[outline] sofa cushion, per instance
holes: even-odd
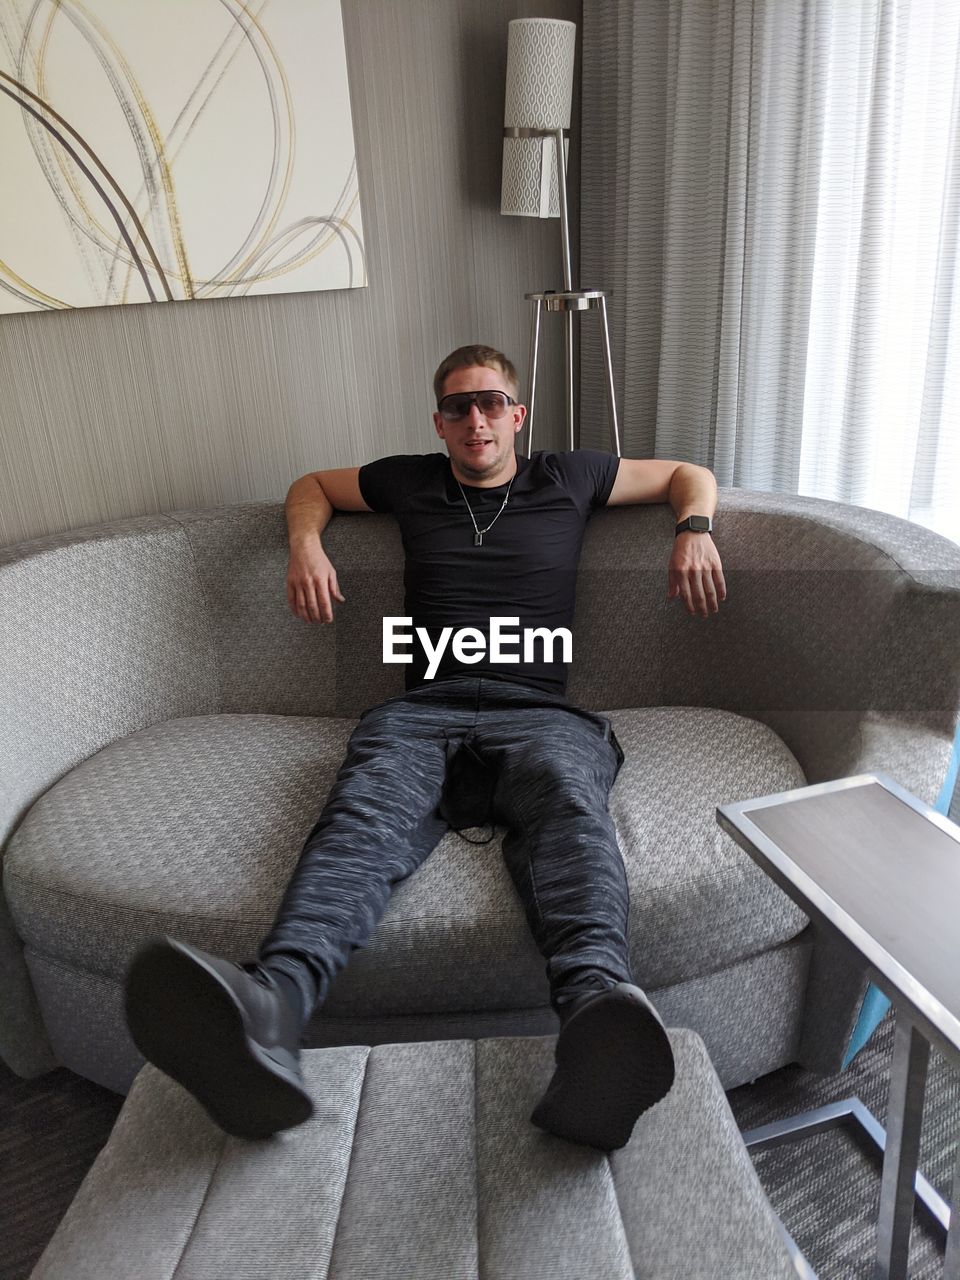
[[[719,970],[798,935],[807,923],[805,915],[716,824],[716,807],[734,796],[751,797],[775,793],[807,784],[801,768],[778,734],[760,722],[719,710],[681,707],[644,709],[609,713],[626,758],[610,798],[626,868],[631,900],[631,958],[637,979],[652,989]]]
[[[335,776],[353,721],[261,715],[222,715],[178,719],[150,727],[110,745],[69,773],[37,802],[12,840],[4,866],[4,885],[19,932],[29,947],[72,967],[119,979],[137,946],[163,932],[237,959],[249,958],[272,923],[283,889]],[[632,956],[637,981],[652,988],[715,971],[797,935],[806,919],[715,824],[715,805],[803,784],[800,768],[776,734],[759,723],[712,709],[676,708],[610,713],[627,758],[610,798],[630,883]],[[341,1016],[541,1007],[547,1001],[545,971],[500,855],[500,840],[476,847],[449,833],[427,863],[397,889],[368,949],[357,953],[335,983],[325,1009]]]

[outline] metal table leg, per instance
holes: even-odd
[[[837,1128],[847,1129],[854,1136],[868,1140],[871,1152],[882,1157],[887,1147],[887,1136],[883,1127],[858,1097],[852,1096],[812,1110],[742,1132],[741,1137],[750,1152],[767,1150]],[[947,1237],[947,1251],[943,1280],[960,1280],[960,1219],[953,1217],[960,1199],[960,1146],[958,1146],[958,1160],[954,1178],[953,1210],[922,1173],[916,1171],[913,1188],[916,1200],[930,1216],[931,1221],[947,1235],[951,1222],[958,1222],[957,1230]],[[781,1229],[793,1252],[797,1247],[781,1223]]]
[[[913,1206],[914,1186],[918,1160],[923,1104],[930,1044],[915,1028],[901,1008],[897,1015],[894,1052],[891,1073],[887,1122],[887,1143],[884,1159],[877,1237],[878,1245],[875,1280],[906,1280]]]

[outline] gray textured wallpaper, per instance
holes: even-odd
[[[368,289],[218,301],[127,306],[0,317],[0,545],[127,515],[282,497],[293,479],[311,469],[356,465],[382,454],[440,449],[430,421],[432,372],[443,355],[462,342],[487,341],[508,351],[526,379],[529,318],[524,292],[562,286],[558,223],[499,215],[501,140],[508,20],[526,15],[580,19],[581,0],[342,0],[369,275]],[[550,317],[543,337],[537,403],[537,447],[562,446],[562,343],[559,317]],[[579,159],[576,86],[571,151],[575,188]]]

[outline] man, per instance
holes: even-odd
[[[436,371],[434,426],[448,453],[384,459],[364,467],[312,473],[292,485],[286,503],[290,550],[287,590],[290,609],[305,622],[330,623],[344,597],[320,537],[334,511],[391,511],[400,524],[405,550],[406,609],[417,631],[404,694],[363,714],[320,820],[312,831],[257,961],[240,967],[170,939],[150,945],[136,957],[127,982],[127,1016],[135,1042],[146,1057],[189,1089],[228,1133],[258,1138],[298,1124],[313,1112],[299,1069],[299,1045],[304,1026],[352,949],[368,942],[396,884],[418,868],[445,832],[497,821],[506,826],[503,854],[546,965],[552,1001],[560,1019],[555,1075],[531,1118],[541,1129],[608,1151],[626,1144],[638,1116],[668,1093],[674,1079],[671,1047],[658,1015],[630,975],[627,942],[628,885],[606,801],[623,756],[607,721],[565,701],[566,669],[548,635],[572,624],[576,570],[586,520],[599,506],[670,501],[679,522],[669,561],[668,594],[705,619],[726,596],[721,563],[709,532],[716,502],[716,482],[704,468],[674,462],[624,460],[591,450],[518,458],[513,442],[525,419],[515,368],[502,353],[478,345],[453,351]],[[492,619],[508,617],[533,637],[530,646],[497,653]],[[457,632],[467,643],[441,645]]]

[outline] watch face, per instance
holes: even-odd
[[[689,527],[691,531],[702,532],[709,532],[711,528],[711,522],[709,518],[704,516],[691,516],[689,519]]]

